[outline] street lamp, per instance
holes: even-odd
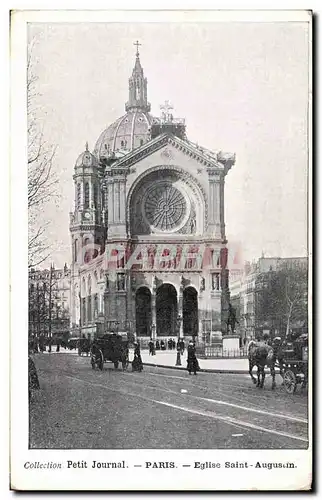
[[[178,338],[177,343],[177,353],[176,362],[176,366],[181,366],[181,354],[180,337],[180,333],[182,317],[179,315],[178,314],[177,321]]]

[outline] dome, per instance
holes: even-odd
[[[76,162],[75,166],[78,167],[84,166],[89,167],[94,167],[98,165],[98,162],[96,158],[88,149],[88,143],[86,143],[86,146],[85,151],[80,154]]]
[[[107,154],[112,151],[130,151],[148,142],[150,138],[150,126],[155,118],[145,110],[135,109],[131,109],[102,132],[96,143],[93,153],[98,158]]]

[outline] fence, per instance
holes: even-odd
[[[245,348],[238,349],[232,350],[228,350],[216,347],[209,346],[205,346],[204,349],[204,354],[200,353],[200,357],[211,358],[247,358],[247,349]]]

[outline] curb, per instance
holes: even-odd
[[[215,373],[238,374],[249,374],[249,370],[225,369],[212,369],[202,368],[198,371],[200,372],[209,373]],[[183,370],[187,371],[185,367],[158,364],[148,363],[143,362],[143,365],[148,366],[150,366],[158,368],[163,368],[175,370]],[[270,372],[266,370],[265,369],[265,374],[270,374]],[[276,370],[276,374],[279,374],[279,370]]]
[[[203,368],[205,369],[200,368],[199,372],[212,373],[218,373],[239,374],[248,374],[248,370],[234,370],[226,369],[228,370],[222,369],[209,369]],[[176,370],[183,370],[187,371],[185,367],[156,364],[148,363],[144,363],[143,361],[143,365],[148,366],[152,366],[158,368],[164,368]]]

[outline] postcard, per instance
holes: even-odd
[[[11,285],[11,489],[22,491],[290,491],[312,489],[312,382],[311,261],[312,89],[312,11],[122,10],[41,10],[11,12],[11,232],[12,236]]]

